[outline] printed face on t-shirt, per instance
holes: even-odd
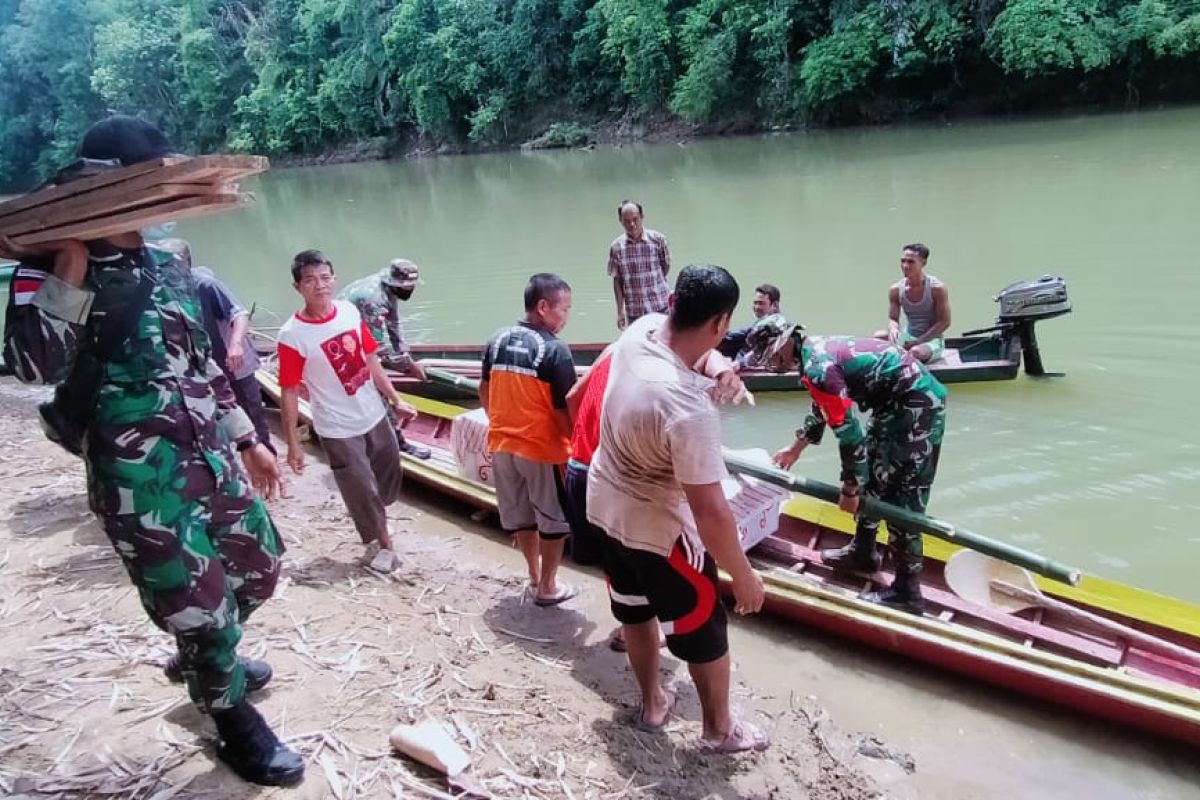
[[[321,344],[321,348],[348,395],[353,395],[369,380],[369,373],[357,331],[346,331],[328,339]]]

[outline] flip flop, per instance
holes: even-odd
[[[720,753],[734,753],[748,751],[763,751],[769,747],[770,741],[766,733],[757,726],[747,722],[734,722],[729,732],[725,737],[719,740],[713,739],[701,739],[702,747],[709,752]]]
[[[577,596],[579,592],[578,588],[564,583],[559,585],[559,590],[556,595],[549,597],[539,597],[535,596],[534,603],[540,607],[550,607],[558,605],[571,599]]]
[[[666,727],[671,718],[673,710],[677,700],[677,695],[671,691],[664,690],[667,700],[667,711],[663,718],[662,722],[657,725],[653,725],[645,721],[645,710],[643,705],[639,704],[633,726],[637,730],[648,733],[661,733]]]

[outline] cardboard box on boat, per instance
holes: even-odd
[[[782,488],[743,476],[731,476],[721,484],[736,519],[742,547],[746,551],[779,529],[781,504],[790,497],[790,493]],[[456,416],[451,425],[451,443],[459,474],[464,478],[494,487],[491,454],[487,448],[488,419],[482,409],[476,409]]]

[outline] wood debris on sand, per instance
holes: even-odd
[[[0,459],[6,489],[0,507],[0,606],[0,796],[166,800],[173,797],[420,798],[478,797],[595,800],[736,796],[854,800],[882,796],[834,727],[824,722],[817,730],[783,698],[754,697],[741,685],[735,702],[770,713],[775,746],[763,754],[717,757],[698,750],[699,706],[682,665],[666,659],[681,692],[680,715],[660,736],[631,729],[637,694],[624,657],[606,647],[610,619],[593,619],[569,607],[547,610],[522,601],[522,579],[468,553],[466,543],[427,531],[440,523],[407,507],[393,509],[408,518],[394,538],[406,564],[398,581],[363,568],[356,535],[329,495],[327,470],[317,461],[289,486],[292,499],[271,508],[289,546],[277,596],[249,620],[240,653],[271,660],[275,678],[254,700],[280,736],[306,758],[306,783],[286,792],[247,787],[215,759],[213,723],[192,707],[181,687],[167,683],[159,668],[172,651],[172,641],[148,621],[118,559],[87,512],[81,463],[41,439],[31,421],[37,393],[0,382],[0,433],[8,454],[19,445],[22,459]],[[398,723],[413,724],[436,717],[472,760],[470,794],[437,772],[392,752],[387,735]]]

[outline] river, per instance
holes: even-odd
[[[523,282],[533,271],[558,271],[574,285],[574,309],[564,337],[578,342],[608,339],[616,332],[610,282],[605,273],[607,245],[618,232],[617,201],[630,196],[645,204],[647,224],[669,236],[676,268],[697,260],[725,265],[739,278],[745,296],[738,319],[748,319],[753,286],[766,280],[781,286],[784,311],[816,333],[867,333],[885,322],[887,286],[897,278],[900,245],[921,240],[933,249],[928,269],[949,285],[955,333],[992,322],[994,293],[1010,282],[1050,273],[1066,277],[1076,311],[1039,327],[1046,364],[1065,378],[951,386],[948,433],[929,511],[973,529],[1040,551],[1103,576],[1197,602],[1200,594],[1192,569],[1200,553],[1200,439],[1188,404],[1200,388],[1193,322],[1200,285],[1193,234],[1200,197],[1200,108],[1134,114],[812,133],[559,152],[513,153],[279,170],[247,184],[258,200],[248,211],[184,223],[198,263],[209,263],[249,303],[285,314],[297,306],[288,271],[291,254],[311,246],[326,250],[343,283],[378,269],[398,255],[419,262],[424,282],[408,305],[407,328],[413,341],[474,344],[519,315]],[[787,442],[804,409],[804,394],[775,395],[726,416],[727,444],[774,448]],[[796,469],[831,482],[836,476],[836,448],[828,443],[808,451]]]

